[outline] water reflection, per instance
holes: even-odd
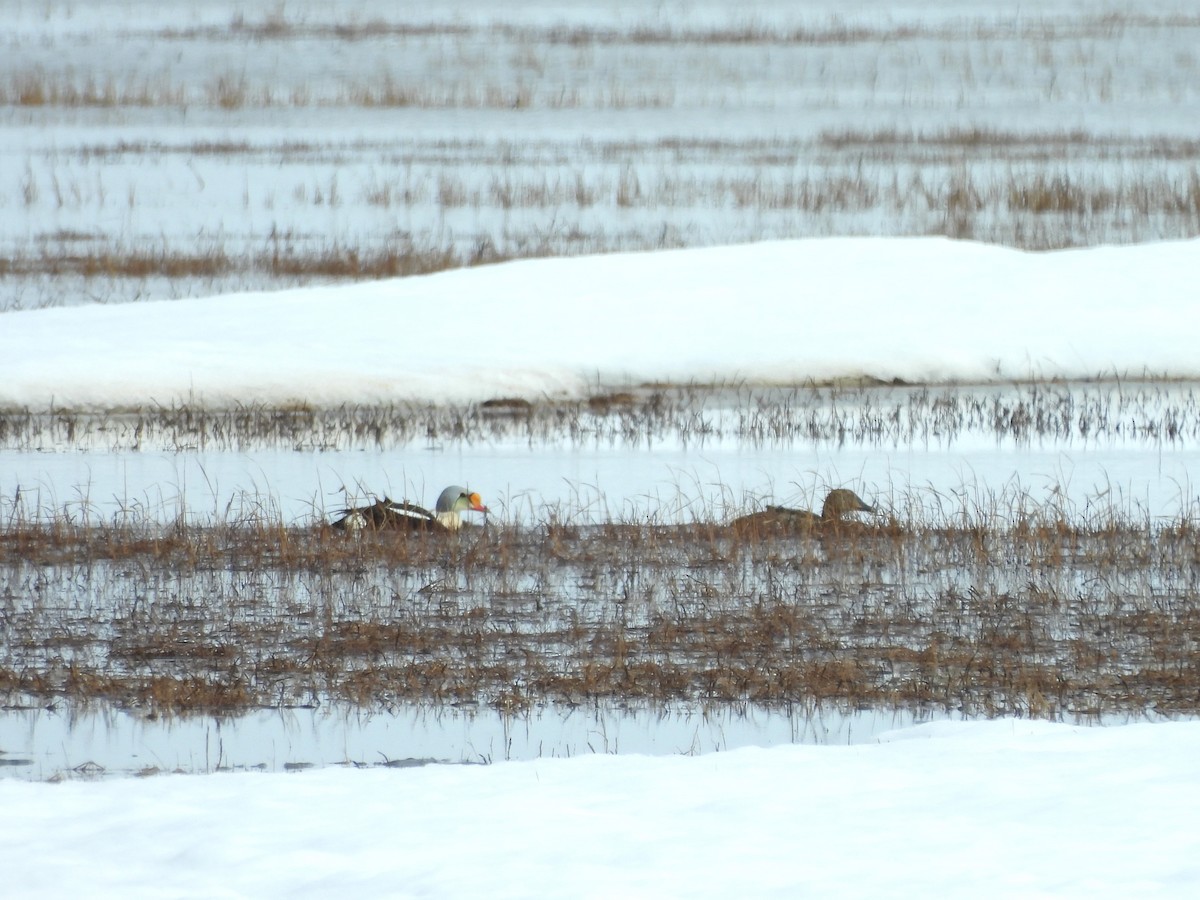
[[[26,514],[224,521],[265,515],[291,524],[320,517],[373,493],[429,505],[446,484],[464,484],[481,492],[501,522],[536,523],[555,510],[583,523],[613,520],[671,522],[723,519],[769,502],[813,507],[830,486],[852,486],[872,503],[920,495],[930,504],[974,503],[999,490],[1028,494],[1035,502],[1065,502],[1080,508],[1099,503],[1168,517],[1189,509],[1196,496],[1189,474],[1200,464],[1200,399],[1192,383],[941,386],[937,387],[680,389],[640,390],[633,405],[539,404],[518,415],[490,413],[480,406],[313,410],[287,415],[271,410],[161,412],[156,416],[11,416],[4,419],[0,447],[0,513],[12,516],[19,496]]]
[[[491,708],[411,706],[371,714],[352,707],[263,710],[235,717],[202,716],[153,719],[110,709],[11,709],[0,712],[0,777],[35,780],[227,771],[279,772],[334,765],[363,767],[438,764],[491,764],[503,761],[602,754],[695,755],[752,746],[768,747],[791,744],[842,745],[869,743],[888,732],[926,722],[965,718],[944,710],[840,710],[829,707],[798,705],[789,710],[774,711],[746,705],[724,705],[703,710],[685,705],[643,708],[540,706],[520,715],[507,715]],[[1152,713],[1127,713],[1069,720],[1082,725],[1113,725],[1168,719]]]
[[[149,718],[109,709],[11,709],[0,713],[1,777],[41,780],[58,777],[119,776],[165,772],[205,773],[223,770],[287,771],[310,766],[348,765],[367,766],[437,763],[473,764],[595,754],[702,754],[749,746],[792,744],[847,744],[868,742],[886,731],[949,716],[943,712],[869,710],[852,712],[798,706],[786,711],[769,711],[749,706],[632,708],[539,706],[524,714],[508,715],[487,707],[435,707],[414,705],[371,714],[352,707],[263,710],[236,717]]]

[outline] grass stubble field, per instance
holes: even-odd
[[[468,3],[422,14],[295,2],[252,18],[239,11],[194,13],[175,3],[90,28],[87,11],[22,5],[0,62],[0,114],[12,139],[0,150],[0,310],[125,301],[404,275],[508,259],[835,234],[945,234],[1034,250],[1196,236],[1200,231],[1200,137],[1194,133],[1200,17],[1178,2],[1099,12],[994,13],[876,17],[763,3],[737,17],[708,10],[693,21],[577,10],[559,20],[519,14],[506,23]],[[574,510],[552,509],[531,525],[496,522],[444,539],[335,535],[319,522],[288,523],[270,510],[211,523],[61,515],[12,496],[0,500],[0,696],[7,707],[97,703],[155,716],[344,702],[378,710],[405,703],[487,705],[516,714],[536,704],[823,704],[1092,719],[1115,713],[1195,714],[1200,706],[1196,610],[1200,555],[1189,493],[1168,522],[1126,505],[1048,506],[1003,490],[970,500],[894,495],[862,526],[748,540],[721,527],[722,510],[694,509],[686,522],[577,523]],[[394,448],[416,440],[487,441],[498,435],[636,443],[665,429],[701,443],[712,429],[798,451],[817,443],[861,445],[927,441],[974,415],[1003,440],[1091,441],[1125,430],[1144,441],[1191,445],[1199,427],[1193,401],[1147,413],[1137,400],[1156,386],[1116,386],[1117,414],[1108,388],[1063,385],[1005,406],[983,392],[930,391],[907,407],[864,386],[849,420],[829,387],[738,398],[717,426],[704,412],[717,391],[644,389],[578,404],[318,410],[156,408],[115,413],[3,411],[0,434],[6,449],[307,447]]]

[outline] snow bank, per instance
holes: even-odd
[[[655,381],[798,382],[860,376],[919,381],[1200,375],[1200,316],[1196,316],[1200,241],[1031,254],[999,247],[934,238],[834,238],[652,253],[528,261],[373,283],[162,302],[16,312],[0,315],[0,406],[115,407],[186,401],[211,404],[382,403],[401,400],[470,401],[500,396],[574,397],[597,388]]]
[[[598,756],[493,765],[364,770],[329,769],[286,775],[173,776],[93,783],[36,784],[0,781],[0,860],[8,897],[492,896],[785,897],[808,896],[1193,896],[1200,887],[1200,722],[1090,728],[1008,720],[919,726],[874,745],[753,748],[693,757]]]

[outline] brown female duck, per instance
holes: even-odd
[[[730,523],[730,527],[741,534],[771,531],[800,531],[821,528],[836,527],[840,524],[851,524],[854,520],[847,520],[847,515],[858,512],[875,512],[875,508],[867,503],[851,490],[843,488],[830,490],[824,501],[820,514],[808,510],[794,509],[778,506],[769,506],[764,510],[736,518]]]

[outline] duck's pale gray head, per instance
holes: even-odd
[[[481,496],[463,487],[455,485],[446,488],[438,497],[435,508],[435,513],[457,513],[467,510],[488,513],[487,507],[482,504]]]

